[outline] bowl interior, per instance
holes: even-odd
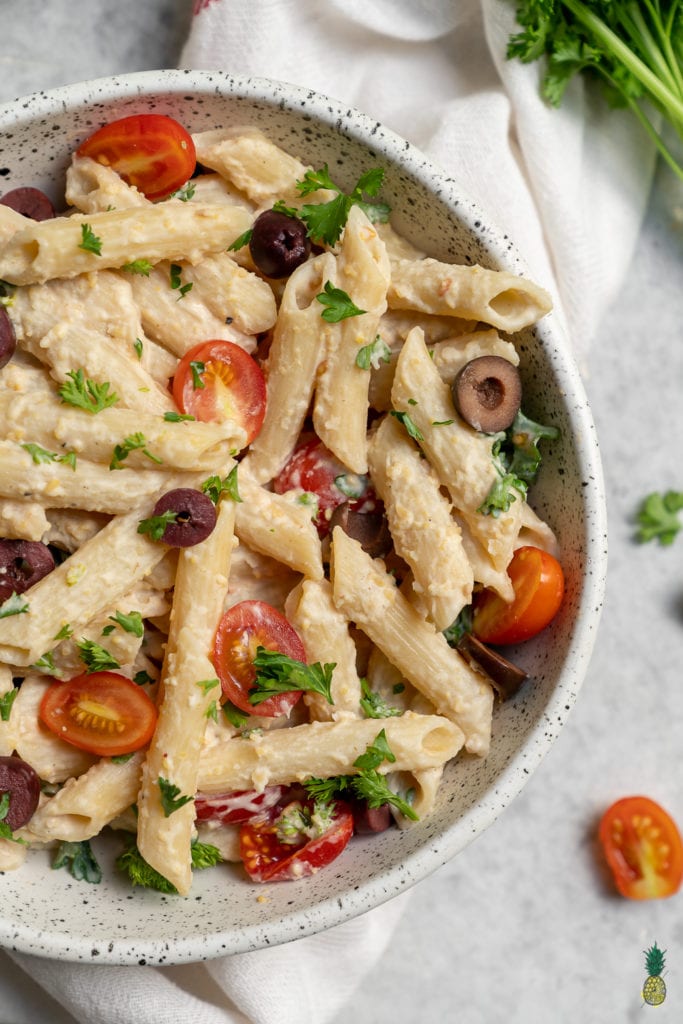
[[[567,597],[560,615],[538,639],[527,643],[517,659],[533,676],[514,700],[496,708],[491,753],[484,761],[464,756],[448,767],[434,816],[409,831],[391,830],[371,839],[357,838],[327,870],[300,882],[269,886],[264,902],[231,866],[196,873],[192,895],[184,899],[131,888],[112,870],[118,844],[104,839],[92,843],[105,872],[99,887],[75,881],[65,872],[50,872],[48,853],[31,854],[22,870],[0,876],[0,944],[45,956],[115,963],[169,963],[207,958],[283,942],[334,925],[386,900],[446,862],[492,822],[522,787],[562,728],[585,673],[602,602],[606,554],[604,497],[595,432],[579,377],[552,313],[537,328],[518,337],[527,414],[561,428],[560,441],[545,445],[543,470],[531,502],[558,534],[567,581]],[[333,178],[349,188],[361,172],[379,164],[387,170],[382,197],[391,203],[395,227],[432,257],[524,273],[524,268],[509,239],[419,152],[374,121],[321,96],[290,86],[216,73],[171,71],[145,73],[87,83],[32,96],[0,109],[0,193],[23,184],[41,187],[61,204],[65,171],[72,150],[99,125],[133,112],[169,113],[193,131],[237,124],[255,124],[286,149],[316,167],[328,162]]]

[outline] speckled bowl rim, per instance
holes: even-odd
[[[441,867],[491,824],[522,789],[559,734],[585,677],[593,648],[605,591],[607,518],[603,476],[595,430],[580,374],[557,320],[539,331],[542,345],[550,354],[556,379],[572,408],[572,420],[584,442],[576,454],[580,475],[585,482],[584,505],[586,525],[585,562],[590,571],[584,574],[569,650],[544,715],[529,732],[526,743],[496,778],[495,790],[454,824],[397,865],[346,893],[342,902],[336,895],[291,914],[278,924],[269,924],[267,941],[259,924],[205,935],[176,938],[170,950],[168,938],[144,942],[144,946],[127,939],[97,947],[97,963],[177,963],[204,960],[223,955],[271,946],[328,929],[384,903],[412,885]],[[46,117],[74,106],[109,102],[162,93],[167,96],[209,92],[301,112],[358,142],[372,147],[402,167],[429,191],[438,191],[441,198],[470,229],[481,215],[456,182],[411,144],[364,113],[317,92],[286,83],[232,75],[226,71],[172,70],[138,72],[76,83],[22,97],[0,107],[0,125],[7,125],[10,115],[30,110],[31,118]],[[50,935],[0,919],[0,945],[24,952],[72,960],[93,960],[93,937],[56,933]],[[502,231],[490,231],[486,245],[500,265],[519,273],[525,264]]]

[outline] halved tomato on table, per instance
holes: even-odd
[[[508,603],[493,590],[484,589],[475,596],[473,614],[473,633],[482,642],[497,645],[514,644],[529,639],[546,627],[558,612],[564,595],[564,575],[560,563],[548,552],[533,546],[523,546],[516,551],[508,568],[508,572],[514,591],[514,599]]]
[[[222,616],[215,635],[212,659],[221,684],[224,698],[246,713],[269,717],[287,716],[301,696],[301,690],[288,691],[269,698],[255,706],[249,702],[249,692],[256,678],[256,669],[253,664],[259,647],[278,652],[298,661],[306,662],[306,654],[304,645],[295,629],[279,611],[264,601],[248,600],[235,605]]]
[[[271,814],[247,822],[240,828],[240,855],[247,873],[254,882],[273,882],[299,879],[313,874],[333,861],[345,848],[353,833],[353,815],[350,807],[340,800],[335,802],[321,831],[317,834],[314,805],[312,801],[296,802],[283,807],[277,815]],[[296,818],[307,817],[313,825],[310,829],[297,831]]]
[[[130,185],[135,187],[151,200],[162,199],[178,189],[193,175],[196,165],[196,153],[192,138],[185,128],[171,117],[157,114],[138,114],[119,119],[103,126],[81,144],[77,151],[77,156],[90,158],[114,170]]]
[[[610,806],[604,814],[599,825],[599,838],[619,892],[629,899],[647,899],[668,897],[678,891],[683,880],[683,844],[677,825],[660,805],[648,797],[630,796],[619,800]]]
[[[380,503],[368,477],[350,472],[329,450],[315,434],[306,438],[299,444],[282,470],[275,479],[273,485],[275,492],[280,494],[290,490],[300,489],[317,497],[317,515],[313,518],[322,538],[329,532],[329,522],[334,509],[347,501],[353,512],[371,513],[378,510]]]
[[[96,672],[79,676],[67,681],[54,682],[44,694],[39,710],[40,721],[55,735],[74,746],[100,756],[115,756],[133,752],[145,746],[151,739],[155,729],[157,718],[156,706],[143,689],[126,677],[113,672]]]
[[[266,385],[264,375],[256,361],[238,345],[225,340],[208,340],[195,346],[183,356],[178,365],[173,381],[173,397],[181,412],[203,422],[220,422],[229,418],[245,430],[248,444],[259,434],[264,420],[266,407]]]

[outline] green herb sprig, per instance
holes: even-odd
[[[257,705],[279,694],[295,691],[315,692],[325,697],[329,704],[333,704],[331,692],[332,676],[336,663],[322,665],[318,662],[310,665],[287,656],[278,651],[270,651],[259,645],[253,663],[257,674],[253,685],[249,693],[249,703]]]

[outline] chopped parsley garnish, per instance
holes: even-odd
[[[360,348],[355,359],[355,365],[364,370],[379,369],[380,362],[389,363],[391,356],[391,350],[378,334],[373,342]]]
[[[0,619],[1,619],[28,612],[30,607],[28,601],[14,591],[0,606]]]
[[[179,787],[167,780],[159,776],[157,781],[159,788],[162,807],[165,817],[168,817],[183,806],[193,800],[193,796],[187,795],[181,796]]]
[[[142,340],[137,336],[133,344],[133,347],[136,353],[138,360],[141,360],[143,355],[143,344]]]
[[[236,464],[226,477],[222,481],[218,475],[214,475],[208,478],[202,484],[202,490],[211,500],[216,505],[224,492],[234,501],[240,503],[242,502],[238,489],[238,482],[237,475],[238,467]]]
[[[0,280],[0,307],[9,308],[13,304],[16,287],[3,280]]]
[[[18,693],[18,688],[14,687],[12,689],[0,696],[0,720],[7,722],[10,717],[12,707]]]
[[[11,841],[17,841],[14,836],[9,826],[5,820],[9,811],[10,801],[10,795],[8,792],[4,792],[0,798],[0,838],[7,839]]]
[[[320,694],[325,697],[329,704],[333,704],[331,692],[332,673],[336,663],[322,665],[318,662],[310,665],[287,656],[278,651],[268,650],[258,645],[256,656],[253,661],[257,674],[249,694],[249,703],[256,705],[278,694],[301,690]]]
[[[127,614],[117,610],[114,615],[108,617],[115,625],[104,628],[110,633],[116,625],[120,626],[123,630],[139,638],[143,637],[144,631],[142,616],[139,611],[131,611]]]
[[[389,705],[383,697],[378,693],[372,690],[367,679],[360,679],[362,696],[359,703],[367,718],[384,718],[402,715],[401,709]]]
[[[116,858],[115,865],[123,874],[127,876],[132,885],[150,888],[169,895],[178,894],[175,886],[145,861],[134,841],[130,841],[128,847]],[[191,845],[191,859],[192,867],[198,870],[214,866],[223,860],[222,856],[217,847],[194,840]]]
[[[120,664],[105,648],[93,641],[85,638],[79,642],[76,642],[76,646],[79,652],[81,659],[85,665],[87,674],[121,668]]]
[[[67,375],[68,379],[57,389],[63,403],[72,405],[93,414],[97,413],[113,405],[118,401],[118,397],[114,392],[110,392],[110,382],[100,384],[85,378],[83,369],[69,371]]]
[[[117,764],[125,764],[134,756],[134,752],[126,753],[125,754],[115,755],[110,758],[111,762]]]
[[[664,493],[658,492],[653,492],[644,499],[637,515],[637,520],[639,527],[635,538],[641,543],[657,540],[661,546],[668,546],[672,544],[682,526],[678,514],[683,508],[683,492],[669,490]]]
[[[70,451],[60,455],[50,451],[35,443],[24,443],[20,446],[30,454],[32,459],[35,464],[42,464],[52,462],[57,462],[67,464],[75,471],[76,467],[77,457],[75,451]]]
[[[439,421],[432,421],[432,426],[436,426],[451,425],[455,422],[452,418],[447,420]]]
[[[389,413],[401,422],[409,435],[411,437],[415,440],[420,441],[424,440],[422,433],[408,413],[395,410],[391,410]]]
[[[466,633],[471,633],[473,623],[472,606],[467,604],[462,610],[452,624],[442,631],[445,638],[451,647],[456,647],[459,642]]]
[[[298,504],[308,507],[311,511],[311,518],[313,521],[317,520],[319,513],[319,499],[317,494],[313,492],[304,492],[296,498],[297,504]]]
[[[195,416],[188,414],[183,414],[173,411],[166,411],[163,418],[167,422],[184,422],[195,421]]]
[[[374,168],[363,174],[358,180],[351,193],[345,194],[330,177],[327,163],[323,168],[315,171],[307,171],[302,181],[297,182],[297,188],[302,198],[321,189],[334,191],[338,194],[328,202],[317,204],[306,204],[296,211],[281,210],[296,216],[306,224],[308,234],[313,240],[335,245],[342,233],[352,206],[357,205],[361,207],[372,222],[387,222],[391,210],[387,204],[368,202],[365,196],[375,199],[383,183],[384,171],[379,168]],[[274,209],[280,209],[279,204],[275,204]]]
[[[140,670],[134,675],[133,680],[135,684],[140,686],[154,682],[153,678],[144,670]]]
[[[185,185],[171,194],[168,198],[176,198],[183,202],[188,202],[193,198],[196,190],[196,184],[190,179]]]
[[[146,259],[137,259],[133,261],[125,264],[121,268],[122,270],[136,275],[145,276],[149,276],[153,267],[152,263]]]
[[[102,871],[93,853],[88,839],[77,842],[61,841],[57,849],[51,865],[53,869],[66,868],[75,879],[97,885],[102,880]]]
[[[101,255],[102,246],[102,242],[100,238],[94,234],[90,225],[84,222],[81,226],[81,241],[78,246],[83,250],[97,255]]]
[[[67,622],[55,635],[54,640],[59,641],[70,638],[73,634],[73,629]]]
[[[31,667],[40,671],[43,671],[52,674],[56,674],[56,667],[53,655],[51,651],[48,651],[41,655]]]
[[[253,234],[253,228],[249,228],[243,233],[237,237],[227,250],[229,252],[234,251],[238,251],[249,243]]]
[[[536,480],[541,460],[541,456],[538,445],[542,439],[557,440],[561,434],[557,427],[540,425],[528,418],[520,409],[511,425],[507,430],[499,448],[500,455],[505,459],[508,471],[530,486]]]
[[[366,312],[355,305],[349,295],[343,290],[334,286],[331,282],[327,281],[324,286],[323,292],[315,296],[317,301],[327,308],[322,311],[321,316],[326,322],[337,323],[345,319],[359,315]]]
[[[214,699],[209,704],[205,713],[205,717],[214,721],[214,722],[218,722],[218,702]]]
[[[192,288],[194,284],[190,283],[182,284],[182,267],[177,264],[171,264],[170,269],[170,284],[171,288],[179,291],[178,300],[179,300],[185,296]]]
[[[137,432],[124,439],[122,443],[115,446],[109,466],[109,470],[117,470],[123,468],[122,463],[132,451],[141,450],[143,455],[157,464],[163,464],[163,460],[151,453],[147,447],[147,441],[143,433]]]
[[[229,701],[225,701],[222,706],[223,713],[228,722],[236,729],[240,729],[247,723],[249,716],[238,708]]]
[[[161,541],[168,525],[177,521],[177,512],[169,509],[159,515],[140,520],[136,531],[141,534],[148,534],[153,541]]]
[[[211,690],[220,685],[218,678],[213,678],[197,681],[196,685],[202,689],[205,695],[211,691]]]
[[[196,390],[205,388],[205,384],[201,376],[201,374],[205,372],[206,367],[204,362],[195,360],[189,362],[192,378],[193,388]]]

